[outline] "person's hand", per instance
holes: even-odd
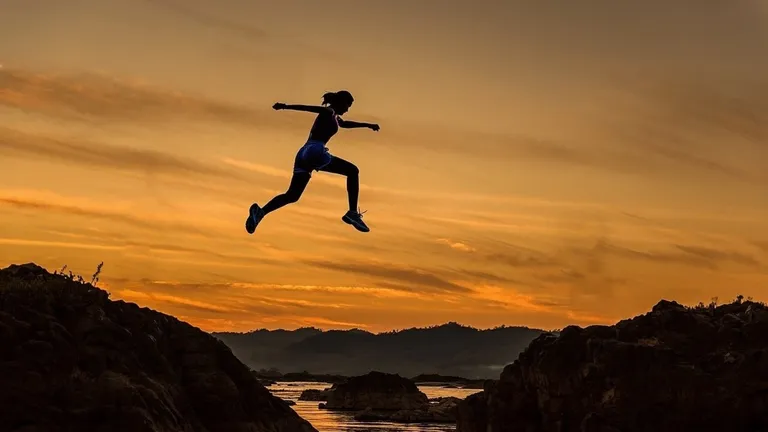
[[[273,105],[273,109],[278,110],[285,109],[286,105],[286,104],[277,102]]]
[[[379,129],[380,129],[378,124],[373,124],[368,127],[374,131],[379,131]]]

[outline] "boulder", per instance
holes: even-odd
[[[543,334],[534,340],[515,362],[505,367],[498,381],[488,383],[483,392],[472,395],[459,404],[457,432],[543,432],[547,431],[574,432],[760,431],[768,429],[768,312],[764,304],[739,301],[728,305],[690,308],[671,301],[660,301],[649,313],[620,322],[613,326],[567,327],[559,335]]]
[[[375,411],[394,411],[420,409],[428,406],[429,402],[427,396],[417,388],[413,382],[396,374],[391,374],[374,371],[364,375],[350,378],[345,382],[337,385],[333,391],[329,392],[325,408],[331,410],[349,410],[360,411],[369,408]]]
[[[322,390],[312,389],[303,390],[298,400],[303,401],[328,401],[328,395],[333,389],[330,388]]]
[[[358,421],[373,421],[371,422],[385,421],[401,423],[447,423],[452,424],[456,423],[458,405],[461,400],[454,397],[444,397],[420,408],[394,411],[379,411],[369,408],[355,414],[354,418]]]
[[[0,270],[0,415],[3,430],[94,430],[145,432],[163,431],[172,432],[244,431],[259,432],[310,432],[316,430],[283,401],[270,393],[224,343],[199,329],[170,316],[123,301],[111,301],[107,292],[68,276],[52,274],[33,263]]]

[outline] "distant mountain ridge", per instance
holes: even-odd
[[[374,333],[359,329],[345,330],[325,330],[309,327],[292,330],[273,330],[261,329],[248,332],[216,332],[211,334],[226,343],[241,361],[255,370],[278,369],[281,373],[308,371],[314,374],[361,375],[374,370],[411,377],[421,374],[435,374],[459,376],[472,379],[496,378],[505,365],[516,359],[519,353],[534,339],[546,331],[519,326],[504,326],[488,329],[479,329],[453,322],[422,328],[412,328],[379,333]]]

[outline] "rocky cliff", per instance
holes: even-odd
[[[0,417],[0,431],[179,431],[308,432],[316,430],[295,413],[285,402],[269,393],[223,343],[206,333],[174,318],[131,303],[109,300],[107,292],[65,276],[52,274],[32,263],[0,270]]]
[[[566,327],[559,336],[544,334],[533,341],[514,363],[504,368],[499,380],[461,403],[458,412],[458,432],[583,432],[748,431],[755,432],[768,430],[768,310],[764,305],[740,299],[733,303],[719,306],[685,307],[674,302],[661,301],[648,313],[610,326]]]

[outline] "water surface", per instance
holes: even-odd
[[[275,396],[297,402],[292,408],[303,418],[308,421],[320,432],[455,432],[456,425],[427,423],[417,424],[404,424],[388,422],[359,422],[354,420],[353,413],[336,412],[317,409],[320,402],[304,401],[297,400],[304,389],[324,389],[330,387],[330,383],[298,382],[279,382],[267,387]],[[431,386],[419,386],[420,390],[430,398],[453,396],[462,399],[471,394],[481,391],[480,389],[460,389]]]

